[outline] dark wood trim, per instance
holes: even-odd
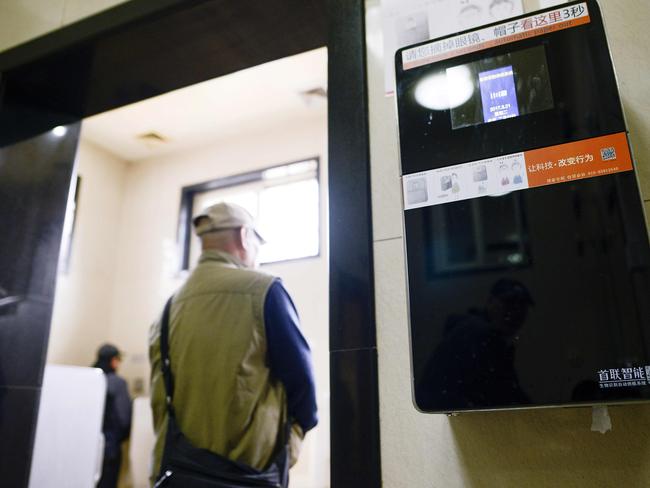
[[[0,119],[0,146],[10,144],[42,133],[58,125],[67,125],[83,118],[257,65],[324,46],[327,32],[324,0],[268,0],[264,2],[239,2],[231,0],[131,0],[113,8],[0,54],[1,88],[5,92]],[[31,116],[36,109],[42,114],[37,118]]]
[[[330,307],[331,449],[331,483],[334,488],[379,488],[381,484],[379,409],[375,316],[368,111],[368,92],[366,72],[365,31],[365,13],[363,0],[328,0],[329,114],[330,264]]]
[[[77,46],[81,40],[86,42],[106,36],[115,31],[123,30],[130,25],[145,20],[167,15],[173,11],[189,7],[193,5],[210,0],[130,0],[94,15],[77,21],[13,47],[0,53],[0,71],[6,71],[42,59],[55,53]]]

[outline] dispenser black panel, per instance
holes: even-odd
[[[400,50],[396,56],[401,159],[405,202],[405,236],[407,256],[414,399],[417,407],[427,413],[650,400],[650,250],[639,190],[627,143],[626,130],[615,78],[599,10],[595,1],[576,2],[470,32]],[[557,20],[553,28],[535,25],[535,19]]]

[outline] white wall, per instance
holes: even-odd
[[[591,409],[559,409],[542,411],[466,414],[455,418],[417,413],[411,402],[405,267],[403,247],[398,147],[394,99],[384,97],[383,65],[376,47],[381,44],[380,0],[366,0],[367,17],[368,65],[376,300],[379,372],[381,446],[383,485],[392,488],[434,488],[478,487],[497,488],[598,487],[650,487],[650,464],[644,460],[650,448],[650,405],[611,408],[613,431],[604,436],[590,432]],[[610,42],[643,186],[646,208],[650,214],[650,92],[647,81],[650,76],[650,57],[646,54],[650,41],[650,9],[646,0],[601,0]],[[525,0],[528,10],[539,6],[538,0]]]
[[[69,273],[59,275],[48,355],[48,362],[76,365],[92,364],[97,347],[104,342],[112,342],[126,352],[120,371],[133,388],[138,382],[148,390],[148,332],[150,324],[157,318],[167,297],[184,281],[177,271],[178,258],[176,236],[182,187],[222,177],[313,157],[321,157],[321,215],[322,219],[321,252],[319,257],[267,266],[265,270],[281,277],[294,300],[302,320],[302,329],[312,347],[320,408],[321,423],[307,438],[299,464],[292,471],[292,487],[323,487],[329,485],[329,352],[327,214],[327,135],[326,118],[321,110],[315,118],[274,126],[263,134],[242,134],[239,138],[217,139],[210,146],[129,164],[82,139],[78,154],[78,172],[82,179]]]
[[[98,346],[109,339],[112,315],[116,260],[115,245],[120,226],[122,200],[128,164],[94,145],[82,140],[77,155],[77,169],[81,182],[76,225],[68,273],[59,275],[56,292],[48,352],[48,362],[84,366],[92,364]]]
[[[138,161],[131,166],[126,179],[119,234],[116,241],[117,263],[110,338],[128,351],[131,358],[122,365],[123,374],[130,378],[148,378],[147,349],[147,336],[149,325],[158,315],[166,299],[184,280],[177,272],[177,229],[181,191],[182,187],[222,177],[315,156],[321,156],[321,166],[326,172],[326,126],[323,118],[277,127],[262,134],[244,134],[240,137],[218,142],[210,146],[149,160]],[[318,358],[325,354],[319,346],[327,346],[328,328],[327,305],[327,251],[323,245],[323,253],[317,258],[269,266],[268,271],[281,275],[294,297],[304,323],[304,330],[311,340]],[[325,384],[326,377],[319,377],[320,383]],[[327,202],[323,199],[322,210],[326,209]]]
[[[1,0],[0,5],[0,52],[40,36],[91,15],[124,2],[128,0]]]
[[[111,241],[116,259],[114,266],[114,278],[108,339],[127,352],[119,372],[133,385],[137,380],[148,387],[149,370],[147,356],[149,327],[159,314],[165,301],[183,282],[183,277],[178,275],[176,237],[182,187],[222,177],[316,156],[320,156],[322,181],[327,182],[327,143],[326,120],[322,113],[318,118],[272,127],[263,134],[247,134],[221,141],[216,140],[212,145],[164,157],[140,161],[129,166],[124,186],[119,229]],[[328,392],[329,388],[328,331],[328,277],[327,236],[323,231],[320,257],[269,266],[264,269],[281,277],[293,298],[302,320],[302,329],[312,347],[321,413],[321,425],[308,436],[300,462],[292,471],[293,486],[327,486],[329,473]],[[323,185],[321,208],[323,223],[322,228],[326,229],[327,192]]]
[[[266,266],[265,270],[281,277],[294,300],[302,320],[302,329],[312,347],[320,408],[320,424],[307,437],[299,463],[292,471],[292,487],[329,487],[329,349],[327,215],[327,137],[326,118],[321,110],[316,118],[275,126],[262,134],[247,134],[221,141],[215,140],[212,145],[158,158],[128,164],[82,138],[77,158],[78,172],[82,179],[69,273],[59,275],[47,362],[83,366],[92,364],[98,346],[104,342],[113,342],[126,353],[120,371],[133,388],[139,383],[147,394],[149,373],[148,360],[148,332],[150,324],[157,318],[167,297],[184,281],[177,271],[178,258],[176,236],[182,187],[222,177],[318,156],[321,163],[321,253],[319,257]]]

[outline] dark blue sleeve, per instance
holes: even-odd
[[[272,375],[284,384],[287,395],[289,417],[294,419],[301,427],[304,433],[316,426],[318,420],[314,378],[311,357],[311,352],[307,343],[299,329],[299,319],[294,304],[281,283],[277,280],[271,287],[267,294],[264,309],[264,316],[268,350],[269,365]]]

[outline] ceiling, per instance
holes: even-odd
[[[84,119],[81,137],[101,147],[122,159],[134,162],[208,144],[220,140],[239,136],[243,133],[256,133],[284,122],[326,117],[327,99],[320,95],[306,95],[310,90],[327,89],[327,49],[321,48],[237,72]],[[152,133],[165,139],[161,141],[153,137],[142,137]]]

